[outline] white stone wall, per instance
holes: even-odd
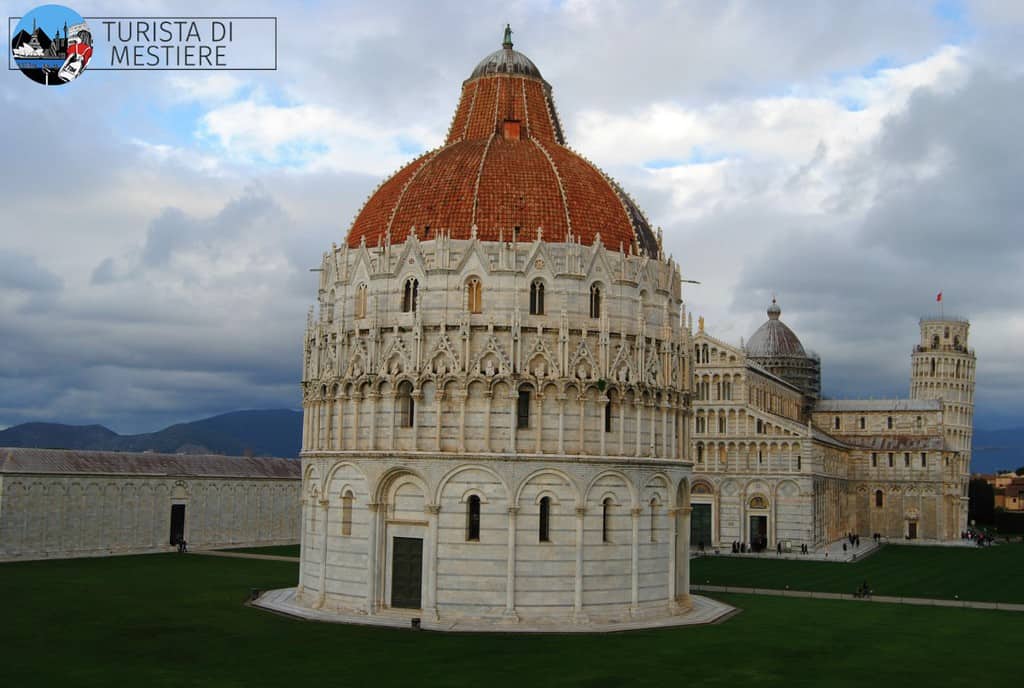
[[[690,384],[688,332],[682,325],[680,278],[675,262],[608,251],[598,245],[456,241],[442,237],[421,243],[412,236],[404,245],[336,249],[324,256],[319,298],[320,318],[308,322],[304,356],[304,451],[376,450],[491,453],[528,452],[543,454],[687,458],[686,417]],[[529,427],[517,428],[517,400],[524,389],[531,393]],[[544,313],[530,313],[530,286],[535,282],[544,285]],[[482,312],[472,312],[467,286],[473,279],[481,282]],[[413,428],[399,422],[406,395],[414,399],[416,411]],[[590,314],[591,294],[595,285],[601,293],[599,314]],[[416,300],[405,299],[405,284],[416,279]],[[605,407],[611,408],[610,428],[605,425]]]
[[[10,474],[2,476],[0,499],[0,559],[35,559],[169,551],[171,504],[186,504],[185,537],[190,547],[254,546],[295,543],[299,538],[299,480],[275,480],[84,475]]]
[[[335,454],[304,457],[304,525],[299,599],[310,606],[374,614],[389,608],[389,549],[391,537],[418,537],[424,541],[423,613],[443,619],[474,618],[595,621],[668,613],[688,604],[688,558],[684,555],[688,530],[689,466],[675,460],[577,460],[533,455],[499,458],[446,457],[442,455],[366,455]],[[475,495],[481,499],[481,525],[479,541],[467,541],[468,498]],[[550,541],[539,540],[539,504],[543,497],[551,498]],[[345,535],[343,496],[350,492],[354,498],[349,535]],[[607,542],[602,527],[603,501],[610,500]]]

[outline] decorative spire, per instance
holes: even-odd
[[[777,320],[781,313],[781,308],[777,304],[776,298],[773,295],[771,304],[767,310],[767,313],[770,319]]]
[[[503,40],[502,47],[508,50],[511,50],[513,46],[512,37],[512,31],[509,24],[506,24]]]

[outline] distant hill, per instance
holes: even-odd
[[[121,435],[101,425],[76,426],[51,423],[25,423],[0,431],[0,446],[120,451],[148,451],[191,454],[204,453],[239,455],[250,453],[257,456],[297,457],[300,449],[302,416],[301,411],[283,410],[252,410],[232,412],[196,421],[173,425],[157,432],[133,435]]]
[[[26,423],[0,431],[0,446],[34,447],[126,451],[146,451],[240,455],[250,452],[257,456],[297,457],[300,450],[302,415],[299,411],[282,409],[237,411],[191,422],[173,425],[157,432],[133,435],[121,435],[101,425],[76,426],[51,423]],[[976,430],[974,434],[972,472],[993,472],[999,469],[1013,469],[1024,465],[1024,427],[1000,430]]]
[[[990,473],[1000,469],[1007,469],[1012,470],[1024,465],[1024,427],[1018,428],[995,430],[975,430],[973,438],[973,453],[971,471],[978,473]]]

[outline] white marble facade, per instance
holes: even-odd
[[[180,532],[191,548],[205,548],[291,544],[299,541],[299,462],[294,460],[212,456],[193,456],[7,448],[0,449],[0,560],[60,558],[173,551],[175,534]]]
[[[421,242],[412,235],[402,245],[332,249],[322,263],[319,317],[307,323],[304,372],[303,531],[299,602],[313,607],[373,615],[400,611],[433,619],[492,618],[510,622],[588,623],[683,613],[688,607],[689,464],[688,460],[689,336],[681,321],[680,277],[675,262],[572,243],[519,243],[437,238]],[[396,541],[413,544],[420,568],[417,593],[396,601],[396,585],[408,587],[409,572],[395,551]]]
[[[729,549],[734,541],[775,550],[778,546],[819,548],[855,532],[867,537],[875,533],[894,539],[957,540],[967,527],[967,489],[969,478],[975,358],[968,346],[968,322],[960,318],[923,318],[920,323],[920,343],[913,348],[909,399],[823,400],[809,394],[801,375],[788,380],[769,371],[742,346],[727,344],[704,331],[703,321],[694,337],[693,494],[692,542],[698,547]]]

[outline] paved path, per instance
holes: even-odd
[[[599,633],[720,623],[740,611],[725,603],[702,596],[691,596],[693,608],[687,612],[669,615],[621,619],[617,621],[552,622],[541,623],[514,618],[447,620],[436,620],[422,615],[421,628],[434,631],[520,633]],[[314,609],[298,603],[296,599],[296,587],[265,591],[249,603],[253,606],[289,616],[314,621],[382,626],[409,629],[412,617],[421,617],[421,611],[381,610],[372,615],[350,613],[326,609]]]
[[[861,560],[880,550],[881,545],[868,538],[862,538],[860,547],[856,549],[849,545],[846,539],[840,540],[818,549],[812,550],[806,555],[799,553],[798,549],[790,553],[778,554],[774,547],[759,553],[748,552],[740,554],[731,552],[731,542],[716,548],[705,548],[704,552],[699,552],[697,547],[691,547],[691,557],[712,556],[782,560],[817,561],[827,561],[847,563]],[[842,547],[844,543],[848,544],[845,552]]]
[[[301,558],[276,555],[269,555],[241,552],[233,552],[213,550],[190,550],[189,553],[210,556],[215,556],[231,558],[241,558],[263,560],[294,562],[299,563]]]
[[[850,594],[809,591],[740,587],[734,586],[698,585],[691,584],[691,591],[710,593],[716,592],[821,599],[831,599],[925,606],[949,607],[1024,612],[1024,604],[997,602],[981,602],[973,601],[873,595],[869,598],[857,598]]]

